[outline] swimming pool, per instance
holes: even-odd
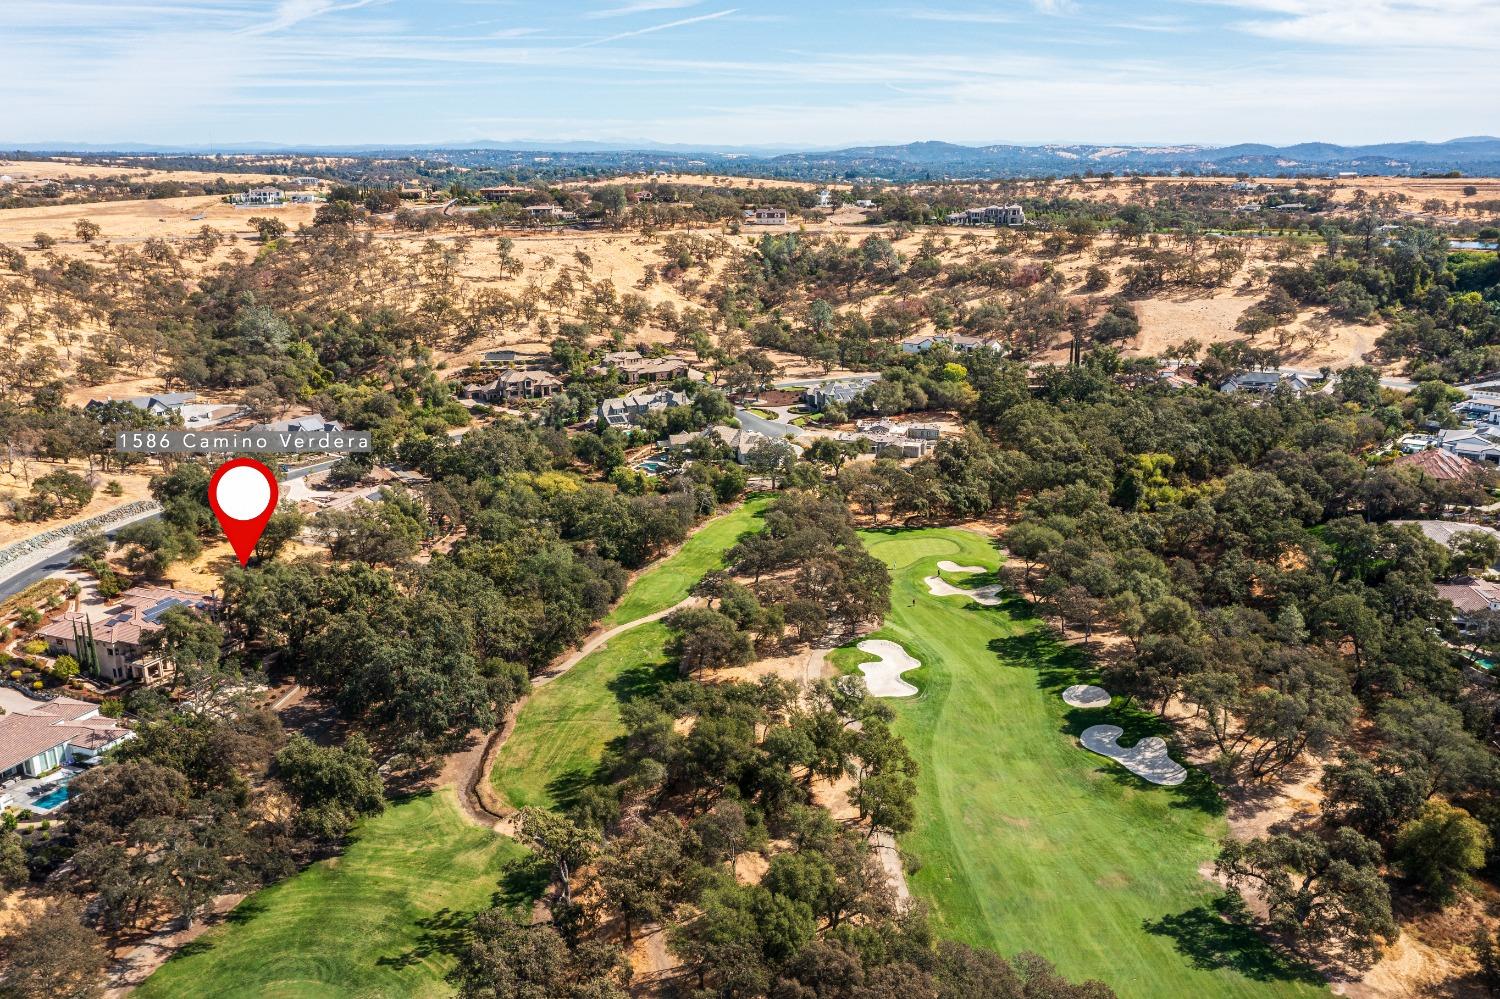
[[[68,783],[72,780],[74,775],[70,774],[62,779],[45,795],[32,801],[31,807],[40,810],[52,810],[64,804],[69,798]]]

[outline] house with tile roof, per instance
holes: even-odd
[[[596,417],[607,425],[627,430],[638,423],[640,418],[651,412],[689,404],[691,400],[687,393],[669,389],[641,388],[625,396],[601,401],[596,410]]]
[[[762,443],[784,444],[794,457],[800,457],[803,452],[801,447],[782,438],[773,437],[750,430],[721,425],[716,425],[701,431],[692,431],[671,435],[661,444],[665,449],[680,456],[691,454],[694,443],[708,437],[717,437],[729,450],[738,464],[746,464],[752,451]]]
[[[870,374],[829,381],[824,381],[809,387],[803,392],[802,399],[803,403],[815,411],[821,411],[831,404],[848,405],[856,399],[870,386],[880,380],[880,374]]]
[[[494,380],[475,384],[467,384],[463,387],[464,397],[486,403],[500,403],[521,399],[548,398],[562,388],[562,381],[549,372],[519,369],[510,369],[500,372]]]
[[[149,636],[162,629],[159,617],[175,606],[211,615],[218,609],[218,600],[213,596],[187,590],[148,585],[134,587],[120,594],[99,617],[83,612],[70,612],[36,630],[35,637],[47,643],[49,656],[68,655],[76,659],[85,673],[110,682],[136,681],[151,684],[165,681],[172,676],[172,664],[148,652]]]
[[[1398,456],[1393,463],[1393,467],[1413,470],[1423,477],[1439,481],[1457,481],[1470,478],[1483,471],[1483,465],[1472,459],[1443,449],[1429,449]]]
[[[1473,627],[1476,617],[1485,611],[1500,611],[1500,584],[1480,579],[1464,577],[1452,580],[1448,583],[1436,585],[1436,591],[1439,598],[1450,602],[1454,608],[1454,621],[1461,633],[1468,633]]]
[[[645,357],[635,350],[607,352],[592,370],[595,374],[618,373],[623,381],[630,384],[666,382],[685,377],[696,382],[705,380],[703,373],[694,367],[684,358],[674,356],[658,357]]]
[[[38,702],[34,708],[12,711],[0,716],[0,781],[16,777],[35,777],[68,763],[93,758],[134,735],[115,720],[100,715],[96,705],[66,697],[59,697],[49,702]]]

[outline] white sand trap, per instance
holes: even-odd
[[[1062,697],[1066,703],[1074,707],[1092,709],[1107,707],[1111,701],[1111,696],[1105,689],[1098,686],[1078,684],[1070,686],[1063,691]]]
[[[949,560],[942,560],[937,563],[937,567],[940,571],[958,574],[971,574],[987,572],[988,570],[980,566],[965,566],[959,565]]]
[[[899,644],[888,640],[863,640],[856,645],[859,650],[878,656],[878,660],[860,664],[860,669],[864,674],[867,687],[871,695],[879,697],[909,697],[919,693],[918,688],[903,680],[900,675],[906,671],[919,668],[921,663],[913,657]]]
[[[953,586],[938,576],[931,576],[923,579],[931,594],[938,596],[965,596],[985,606],[998,606],[1003,602],[998,595],[1004,587],[997,585],[986,586],[976,589],[967,589]]]
[[[1152,783],[1170,786],[1180,785],[1185,781],[1187,773],[1184,767],[1171,759],[1164,739],[1153,736],[1142,739],[1133,747],[1126,749],[1117,743],[1124,730],[1114,725],[1098,725],[1086,729],[1079,737],[1084,747],[1096,753],[1116,760],[1133,773]]]

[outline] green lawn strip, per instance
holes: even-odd
[[[912,892],[931,903],[939,932],[1008,955],[1027,949],[1044,954],[1072,979],[1099,978],[1127,999],[1168,996],[1277,997],[1326,995],[1315,976],[1283,963],[1253,934],[1220,921],[1211,905],[1220,893],[1198,874],[1225,830],[1216,791],[1200,772],[1179,788],[1157,788],[1077,745],[1076,735],[1091,724],[1120,724],[1127,745],[1143,735],[1166,732],[1152,715],[1126,709],[1072,710],[1058,696],[1067,684],[1095,679],[1084,655],[1055,641],[1020,599],[989,609],[960,597],[934,598],[922,582],[942,559],[994,569],[1000,559],[987,539],[961,530],[865,531],[865,544],[893,570],[892,610],[878,637],[899,642],[924,665],[902,676],[921,689],[919,697],[891,700],[898,726],[920,765],[917,826],[900,843],[922,866],[911,878]],[[978,586],[986,576],[948,576],[957,585]]]
[[[499,751],[491,778],[496,789],[512,807],[538,806],[552,808],[564,803],[594,779],[596,768],[609,741],[624,733],[618,711],[622,702],[650,690],[675,672],[664,651],[670,634],[664,624],[652,621],[617,636],[565,673],[530,696],[519,713],[513,731]]]
[[[627,591],[604,621],[606,626],[615,626],[633,621],[673,606],[688,596],[693,585],[708,572],[722,567],[724,554],[745,534],[759,529],[759,520],[771,499],[763,496],[749,499],[737,509],[708,523],[694,534],[670,557],[648,567],[638,574]]]
[[[860,674],[859,666],[863,663],[877,661],[879,657],[859,649],[853,643],[833,650],[827,659],[841,674],[856,675]]]
[[[384,814],[361,823],[348,849],[244,900],[223,925],[214,928],[169,960],[133,994],[139,997],[419,997],[452,995],[443,977],[452,966],[462,931],[471,915],[498,900],[522,901],[535,891],[522,884],[503,888],[503,865],[526,852],[512,841],[463,820],[451,789],[394,802]]]

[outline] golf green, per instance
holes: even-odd
[[[916,697],[891,701],[900,731],[921,766],[916,826],[899,845],[921,865],[909,880],[914,894],[930,902],[938,932],[1009,955],[1026,949],[1043,954],[1073,979],[1098,978],[1125,998],[1314,996],[1325,993],[1317,976],[1283,962],[1250,931],[1221,921],[1211,904],[1221,894],[1199,874],[1226,829],[1215,787],[1196,770],[1180,788],[1156,787],[1077,745],[1076,734],[1089,725],[1108,722],[1126,729],[1125,745],[1146,734],[1167,734],[1150,715],[1122,709],[1078,710],[1063,703],[1059,692],[1070,684],[1094,679],[1083,654],[1056,641],[1020,598],[985,608],[965,597],[933,597],[922,580],[933,574],[970,589],[996,581],[989,575],[940,574],[935,564],[942,559],[994,569],[1000,560],[992,544],[980,535],[953,529],[865,531],[865,545],[893,572],[892,611],[874,637],[897,641],[924,665],[902,677],[921,688]],[[833,660],[848,671],[867,655],[845,648]]]

